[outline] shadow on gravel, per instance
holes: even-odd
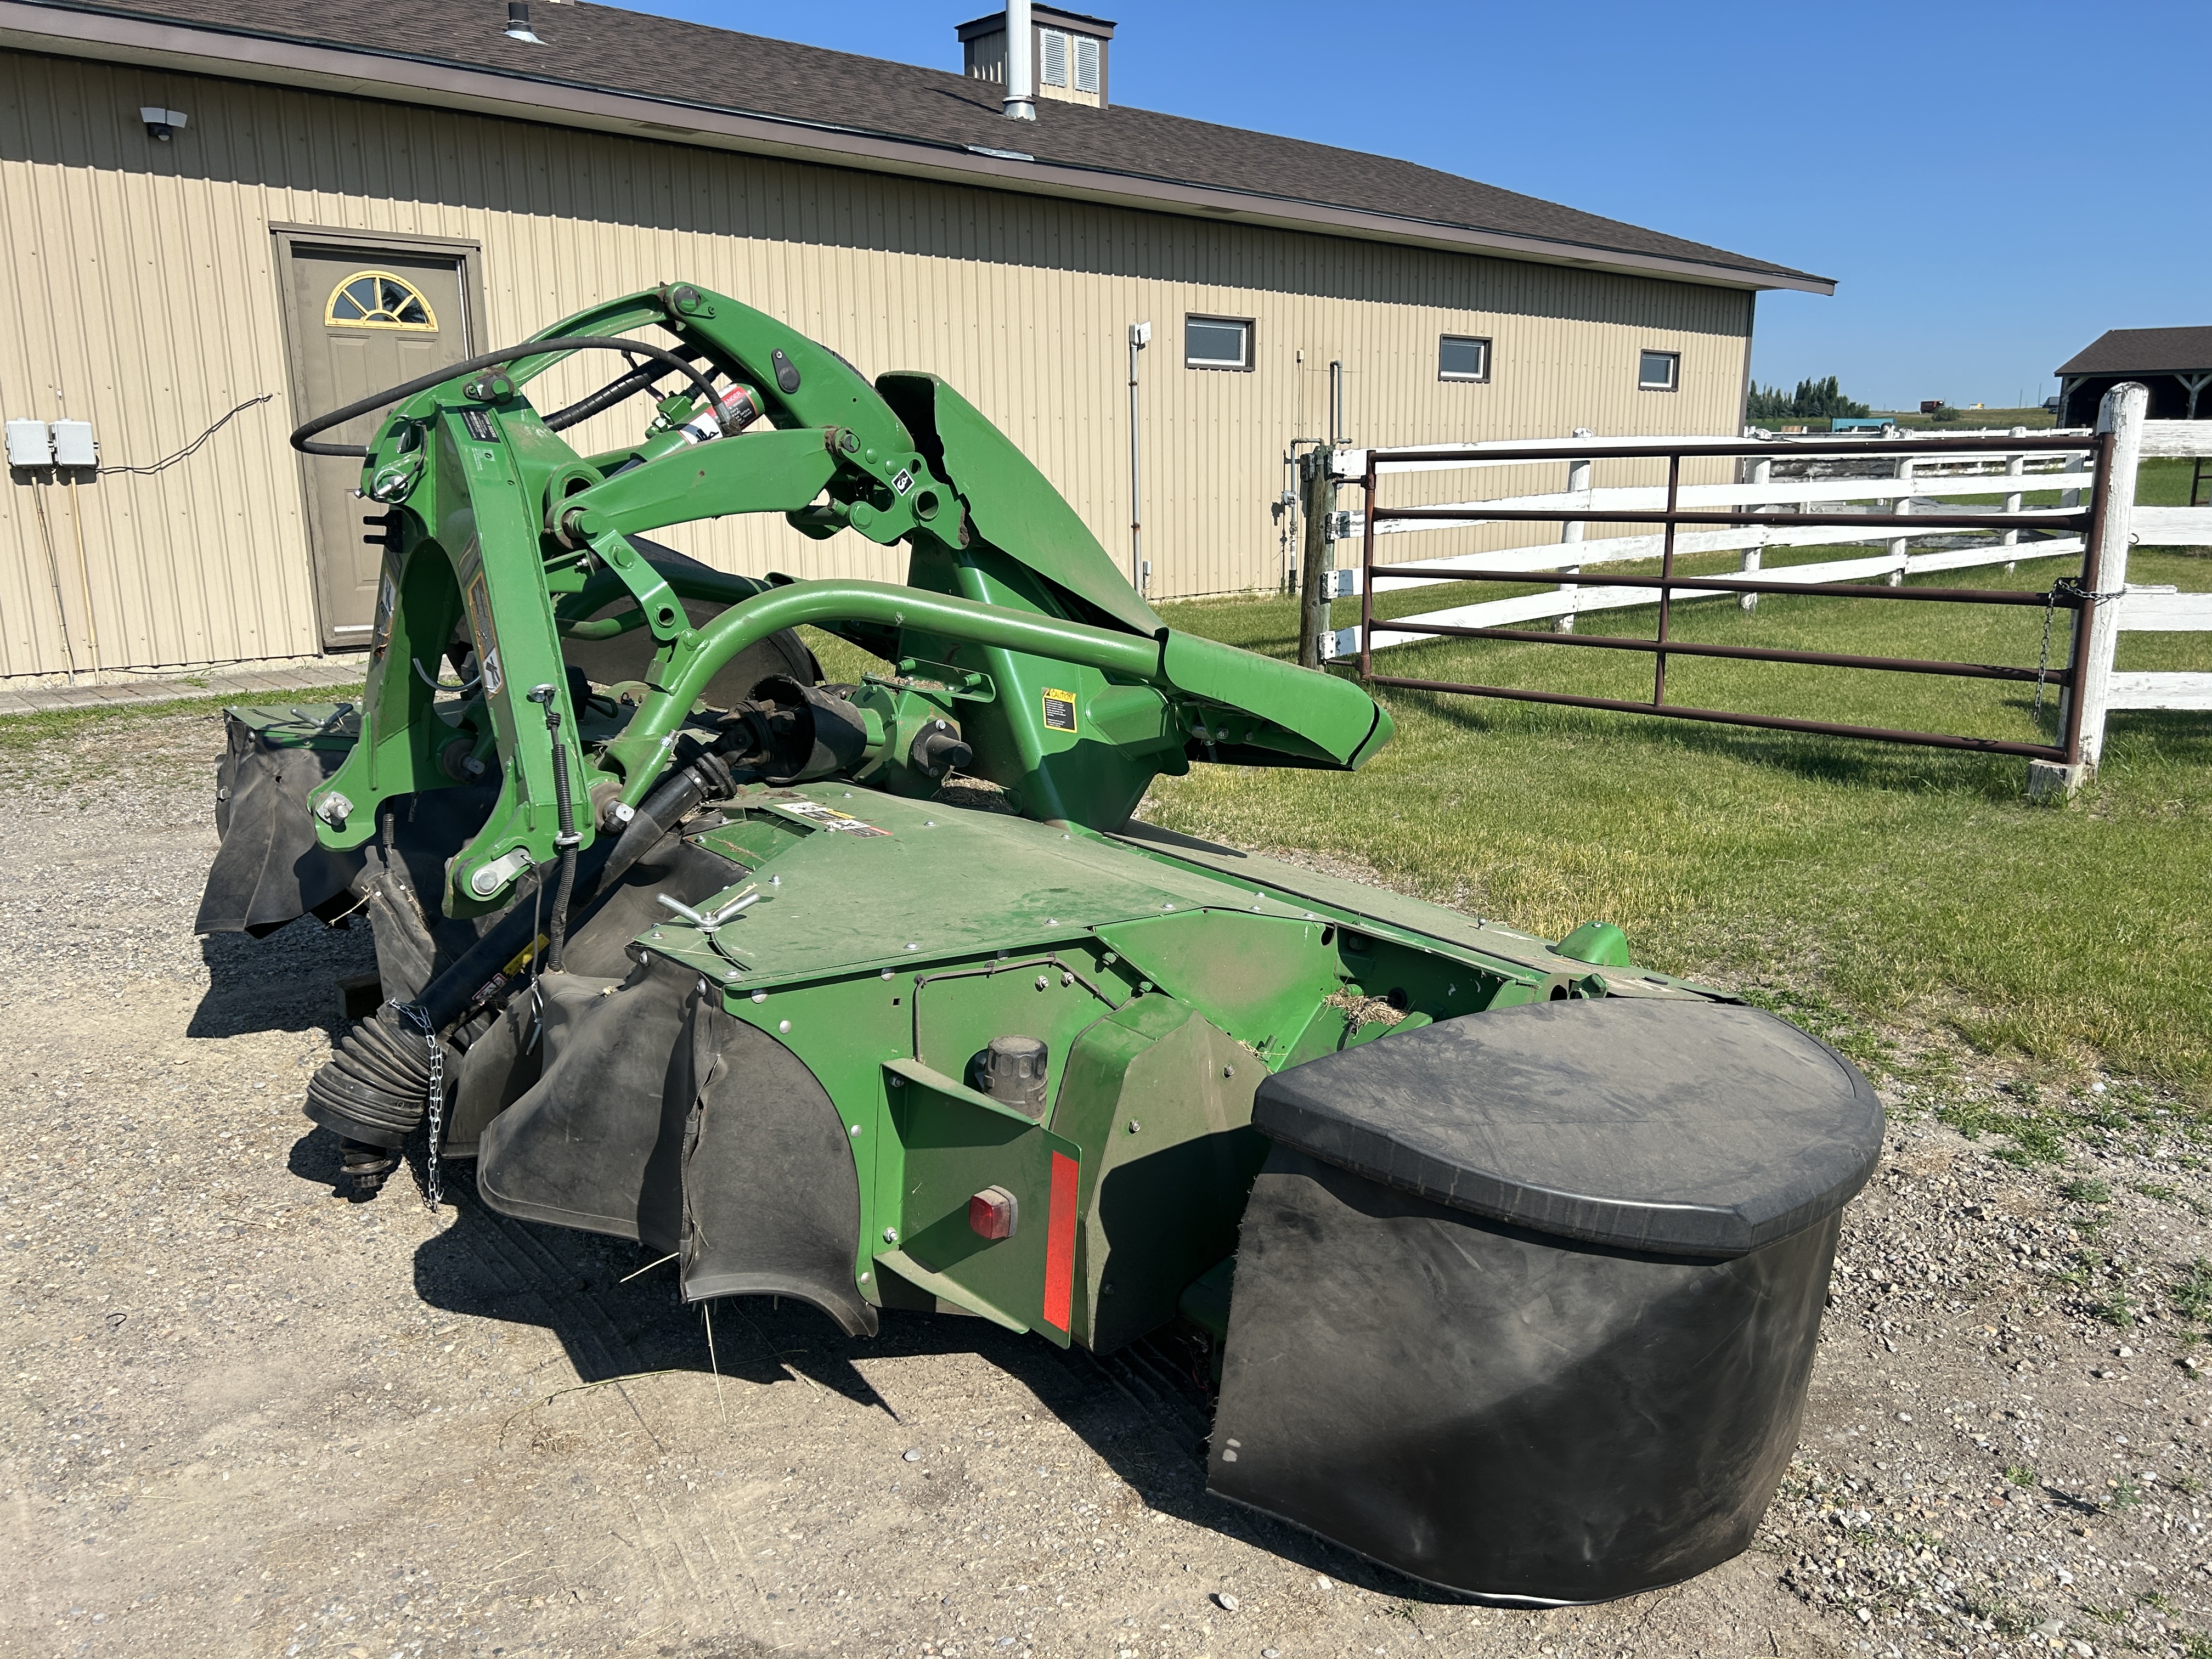
[[[336,1191],[341,1180],[342,1158],[338,1138],[316,1125],[308,1128],[294,1145],[288,1157],[288,1170],[295,1177]]]
[[[811,1305],[787,1297],[726,1297],[713,1304],[715,1356],[723,1376],[767,1385],[796,1377],[899,1419],[897,1402],[878,1393],[854,1361],[971,1352],[1019,1382],[1141,1495],[1146,1505],[1349,1583],[1407,1600],[1456,1603],[1466,1599],[1379,1567],[1304,1531],[1206,1494],[1203,1456],[1211,1408],[1191,1359],[1167,1342],[1145,1341],[1100,1359],[968,1317],[885,1310],[877,1337],[848,1338]],[[636,1243],[504,1217],[489,1210],[474,1194],[472,1164],[447,1165],[444,1188],[455,1220],[416,1253],[416,1290],[426,1303],[447,1312],[537,1325],[558,1339],[583,1382],[666,1370],[711,1370],[702,1311],[678,1299],[672,1262],[647,1267],[648,1255]],[[423,1170],[419,1147],[377,1203],[419,1203]],[[295,1170],[336,1170],[336,1141],[323,1134],[295,1148]],[[326,1154],[308,1148],[317,1138],[328,1144]]]
[[[368,928],[336,929],[304,917],[258,940],[244,934],[213,933],[199,940],[210,983],[186,1029],[187,1037],[217,1038],[270,1030],[306,1030],[320,1027],[335,1035],[343,1028],[337,980],[345,975],[374,972],[374,945]]]

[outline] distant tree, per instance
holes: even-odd
[[[1785,393],[1780,387],[1752,386],[1747,405],[1747,417],[1753,419],[1771,419],[1866,416],[1871,413],[1869,406],[1849,398],[1841,392],[1838,377],[1832,375],[1821,380],[1806,380],[1800,381],[1793,392]]]

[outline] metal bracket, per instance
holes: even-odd
[[[591,538],[592,553],[619,577],[637,600],[655,639],[665,642],[678,639],[690,629],[690,622],[683,605],[661,574],[636,551],[619,532],[609,529]]]

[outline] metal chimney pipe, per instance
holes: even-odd
[[[1006,39],[1005,115],[1011,119],[1036,120],[1036,83],[1030,0],[1009,0],[1006,9]]]
[[[507,0],[507,25],[503,32],[507,36],[531,44],[543,44],[532,27],[529,0]]]

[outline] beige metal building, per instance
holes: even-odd
[[[0,678],[295,659],[366,643],[372,570],[345,463],[302,463],[283,440],[307,416],[443,362],[508,343],[599,300],[679,277],[737,295],[823,341],[865,369],[929,368],[950,379],[1027,450],[1119,557],[1139,511],[1153,598],[1275,587],[1290,562],[1276,502],[1291,440],[1324,434],[1331,362],[1343,364],[1345,435],[1364,444],[1565,434],[1731,433],[1740,422],[1757,290],[1831,291],[1826,280],[1396,161],[1109,104],[1109,24],[1036,9],[1071,84],[1019,123],[1002,115],[987,31],[964,27],[970,75],[913,68],[589,5],[540,3],[521,36],[507,33],[505,0],[392,0],[362,9],[289,0],[0,1],[0,252],[12,301],[0,324],[0,411],[12,424],[9,486],[0,498]],[[897,558],[852,538],[812,544],[777,523],[696,526],[684,549],[726,568],[892,576]],[[88,422],[97,467],[46,463],[35,443],[85,437]],[[1150,323],[1132,428],[1130,329]],[[580,394],[600,365],[569,365],[552,395]],[[613,424],[574,434],[584,448],[619,441]]]

